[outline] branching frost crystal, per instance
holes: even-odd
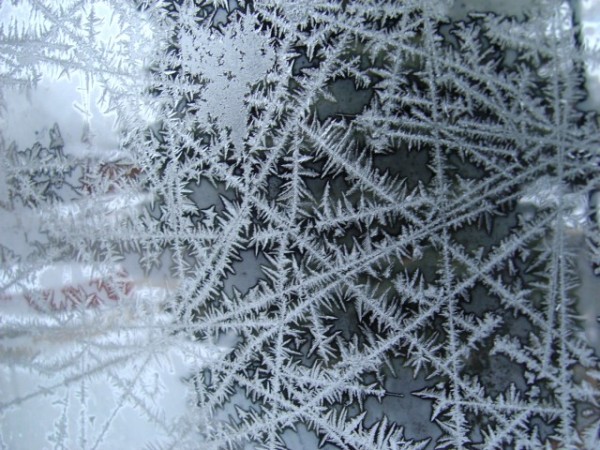
[[[597,113],[586,110],[585,64],[595,55],[581,44],[577,2],[532,1],[516,10],[504,5],[461,10],[461,2],[437,0],[285,1],[137,1],[5,1],[0,41],[3,118],[1,149],[0,326],[2,445],[7,448],[27,448],[17,435],[20,417],[38,401],[49,403],[51,421],[41,424],[42,444],[56,448],[115,448],[131,410],[152,427],[152,433],[133,437],[139,448],[501,449],[598,448],[600,441],[597,293],[600,252],[598,204],[600,141]],[[66,130],[73,120],[56,106],[33,142],[18,138],[10,118],[17,90],[37,92],[51,80],[75,85],[80,134]],[[114,119],[114,144],[95,121],[100,111]],[[168,371],[186,381],[187,395],[169,390]],[[28,374],[30,384],[10,385],[15,374]],[[184,413],[176,415],[168,398],[177,398]]]

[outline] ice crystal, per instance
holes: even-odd
[[[599,368],[593,342],[583,333],[581,306],[600,259],[597,201],[600,139],[597,114],[583,110],[587,50],[581,46],[576,15],[567,3],[539,0],[515,11],[507,6],[476,10],[440,0],[283,1],[71,1],[31,0],[4,4],[9,13],[0,31],[1,80],[5,99],[17,88],[30,89],[48,77],[79,80],[83,133],[79,143],[49,117],[47,133],[22,149],[5,127],[1,155],[3,239],[0,243],[2,297],[7,312],[0,321],[2,365],[39,376],[40,382],[26,391],[1,388],[0,413],[6,417],[23,411],[27,402],[46,397],[56,412],[45,438],[56,448],[114,448],[124,412],[131,407],[158,431],[157,440],[137,442],[150,448],[338,448],[342,449],[589,448],[600,445]],[[187,413],[172,415],[163,399],[165,370],[186,360]],[[100,149],[92,118],[98,107],[114,115],[119,136],[118,148]],[[109,412],[98,417],[99,392],[110,392]],[[241,279],[253,270],[257,275],[250,288]],[[13,312],[19,298],[27,306]],[[17,441],[4,435],[5,446]]]

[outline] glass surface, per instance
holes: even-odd
[[[600,325],[600,151],[597,35],[600,3],[591,1],[365,1],[7,0],[0,7],[0,448],[355,449],[600,448]]]

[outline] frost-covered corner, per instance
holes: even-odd
[[[4,106],[14,108],[15,88],[30,90],[31,102],[48,83],[71,83],[73,99],[47,112],[47,122],[20,135],[3,114],[0,199],[3,234],[0,244],[3,319],[0,346],[5,373],[16,367],[37,380],[23,391],[1,389],[0,413],[14,419],[2,428],[3,443],[31,402],[47,403],[52,421],[39,438],[58,448],[111,448],[131,410],[157,431],[134,444],[151,448],[339,448],[343,449],[426,448],[593,448],[599,445],[597,308],[589,299],[597,292],[600,248],[597,214],[600,136],[596,113],[586,112],[585,69],[594,53],[581,44],[576,11],[567,3],[539,0],[517,10],[488,2],[396,1],[247,1],[32,1],[3,3],[8,12],[0,34]],[[186,396],[169,381],[168,370],[188,386]],[[109,392],[106,408],[97,410],[99,392]],[[176,409],[156,393],[182,400]]]

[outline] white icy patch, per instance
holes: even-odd
[[[144,444],[170,438],[182,431],[177,427],[185,425],[193,400],[184,381],[206,363],[220,357],[229,350],[225,347],[195,342],[172,333],[172,319],[156,299],[167,297],[169,291],[159,286],[144,286],[140,287],[126,300],[111,305],[74,311],[59,311],[53,315],[44,315],[33,310],[21,296],[0,301],[0,416],[0,444],[11,449],[54,448],[140,448]],[[185,433],[188,438],[196,432],[191,429]]]

